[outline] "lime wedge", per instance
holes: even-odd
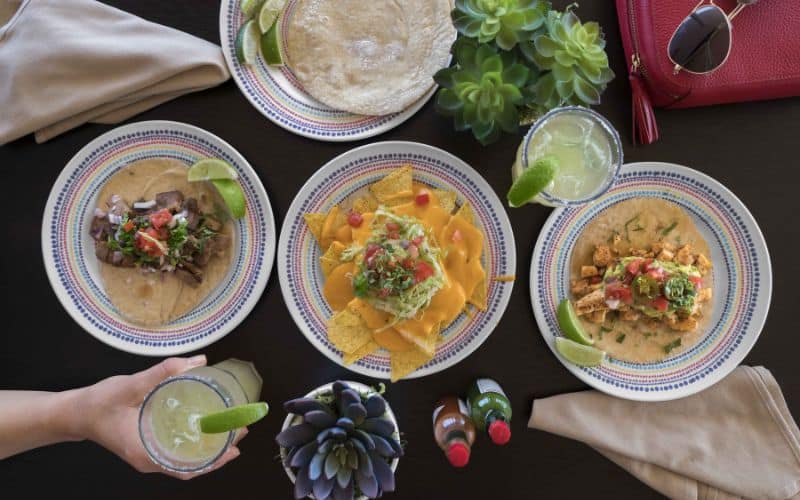
[[[265,0],[258,14],[258,23],[262,34],[267,33],[274,24],[286,4],[287,0]]]
[[[570,339],[581,344],[588,345],[594,344],[594,340],[589,337],[580,322],[569,299],[565,299],[560,302],[557,311],[557,317],[559,326],[563,333]]]
[[[590,346],[583,345],[563,337],[555,337],[555,350],[568,361],[579,366],[590,367],[595,367],[600,365],[605,358],[605,352]]]
[[[242,63],[250,65],[255,63],[258,53],[258,49],[260,38],[260,33],[257,25],[254,20],[249,20],[240,28],[235,41],[235,49],[238,60]]]
[[[246,203],[244,192],[237,181],[229,179],[212,179],[211,182],[217,189],[230,211],[232,216],[237,219],[244,217],[245,213]]]
[[[259,10],[263,4],[264,0],[241,0],[240,7],[241,11],[247,19],[252,18]]]
[[[189,168],[188,175],[188,181],[191,182],[212,180],[219,179],[230,179],[234,180],[238,178],[236,170],[229,164],[222,160],[214,158],[206,158],[198,161]]]
[[[268,405],[264,401],[234,406],[221,411],[202,416],[199,421],[200,430],[204,433],[210,434],[227,432],[251,425],[266,416],[268,412]]]
[[[558,167],[558,161],[556,157],[552,156],[546,156],[539,159],[530,167],[522,172],[520,176],[513,183],[507,195],[509,205],[513,208],[520,207],[532,199],[552,182],[556,174]]]
[[[276,22],[261,38],[261,49],[264,59],[268,65],[275,66],[283,65],[283,61],[282,44],[279,23]]]

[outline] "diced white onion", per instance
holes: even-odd
[[[113,204],[118,202],[122,200],[121,196],[117,195],[118,194],[113,194],[110,199],[111,203]]]
[[[121,224],[122,218],[120,215],[117,215],[112,213],[108,213],[108,219],[111,224],[115,224],[116,225]]]
[[[95,217],[100,218],[104,218],[107,216],[107,212],[97,207],[96,209],[95,207],[94,213]]]
[[[608,299],[607,301],[606,299],[606,304],[610,309],[614,310],[618,309],[620,304],[620,300],[616,299]]]
[[[173,228],[180,222],[186,220],[187,215],[188,217],[188,212],[185,210],[181,211],[181,212],[174,214],[171,220],[168,224],[168,227]]]
[[[156,205],[156,201],[154,200],[150,200],[148,201],[140,202],[136,202],[133,204],[133,208],[141,210],[146,210],[152,208]]]

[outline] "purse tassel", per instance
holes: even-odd
[[[632,118],[633,140],[634,144],[650,144],[658,140],[659,136],[658,130],[653,107],[650,98],[639,73],[632,67],[629,77],[632,94]]]

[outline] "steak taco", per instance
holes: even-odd
[[[95,254],[100,262],[100,270],[106,293],[117,310],[130,321],[149,326],[166,324],[190,312],[221,282],[228,272],[231,255],[232,229],[225,205],[214,186],[207,182],[187,182],[187,168],[182,162],[168,159],[149,159],[132,163],[108,179],[100,193],[90,231],[95,243]]]
[[[706,332],[712,311],[713,276],[708,246],[688,214],[676,204],[655,198],[636,198],[621,202],[604,210],[585,227],[573,250],[571,266],[571,287],[576,313],[598,348],[607,352],[612,357],[629,362],[654,362],[689,348],[700,340]]]

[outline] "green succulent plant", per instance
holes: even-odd
[[[615,75],[609,67],[604,38],[599,25],[595,22],[582,23],[569,6],[565,12],[550,11],[545,22],[543,32],[535,36],[532,40],[520,43],[519,50],[527,60],[533,63],[542,71],[542,75],[529,89],[535,96],[531,107],[538,111],[545,111],[564,104],[579,105],[592,105],[600,103],[600,95]]]
[[[276,441],[285,451],[284,464],[294,470],[296,476],[294,492],[295,499],[301,499],[312,493],[317,500],[351,500],[362,494],[372,499],[395,490],[394,474],[389,464],[392,459],[402,456],[403,450],[397,438],[394,424],[385,416],[387,405],[381,394],[363,395],[345,383],[337,381],[332,386],[331,394],[316,398],[300,398],[288,401],[284,405],[285,411],[302,417],[301,421],[288,427],[276,436]]]
[[[436,106],[440,113],[453,116],[456,130],[472,130],[474,137],[483,145],[496,141],[502,131],[517,132],[519,125],[518,107],[525,104],[533,97],[522,90],[530,80],[532,72],[527,66],[517,63],[517,55],[513,52],[499,52],[493,45],[479,44],[474,39],[461,37],[454,44],[452,50],[455,62],[453,66],[439,70],[433,78],[441,87],[437,95]]]
[[[545,0],[456,0],[454,9],[451,15],[456,29],[464,36],[477,39],[481,44],[494,41],[502,50],[510,50],[519,42],[530,39],[535,31],[543,25],[547,13],[550,7],[549,1]]]

